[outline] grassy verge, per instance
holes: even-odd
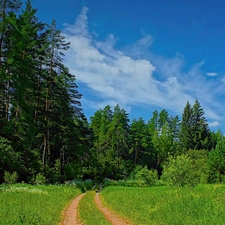
[[[122,216],[129,218],[136,224],[141,225],[151,224],[152,225],[172,225],[179,224],[186,225],[198,224],[205,225],[212,224],[223,225],[225,220],[225,209],[224,205],[225,199],[225,185],[202,185],[192,189],[178,189],[166,187],[139,188],[119,187],[106,187],[101,193],[101,198],[106,206],[117,212]]]
[[[109,225],[112,223],[110,223],[106,220],[104,216],[98,209],[94,201],[95,192],[93,191],[89,191],[91,192],[87,192],[83,198],[81,200],[78,208],[80,217],[82,222],[86,225]]]
[[[29,225],[33,224],[48,225],[53,225],[57,224],[60,220],[60,213],[70,200],[79,194],[80,194],[80,191],[70,186],[36,186],[17,184],[18,185],[4,186],[0,186],[0,224],[3,225]]]

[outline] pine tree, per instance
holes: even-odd
[[[123,159],[127,157],[128,155],[128,138],[129,124],[129,120],[128,115],[125,110],[120,108],[118,104],[114,107],[113,118],[112,116],[112,121],[109,126],[108,136],[108,140],[110,144],[110,148],[113,152],[115,155],[117,161],[118,167],[121,165],[121,161],[122,157]]]
[[[6,136],[10,139],[14,150],[20,154],[21,168],[20,172],[24,177],[39,169],[38,155],[35,150],[36,140],[35,142],[36,128],[33,120],[34,108],[34,92],[37,82],[36,74],[37,70],[37,61],[40,51],[40,34],[44,28],[44,24],[38,21],[38,19],[35,14],[37,10],[33,9],[29,0],[26,4],[25,8],[17,18],[15,15],[11,14],[10,21],[10,28],[5,32],[8,36],[5,46],[7,50],[5,54],[7,66],[9,85],[8,100],[6,104],[6,113],[9,121],[5,130],[7,130]]]
[[[0,129],[1,127],[0,135],[4,135],[4,134],[3,130],[9,119],[10,96],[10,93],[12,76],[10,68],[10,59],[9,61],[8,56],[10,49],[9,44],[11,37],[11,32],[13,28],[12,25],[13,21],[15,22],[16,18],[16,14],[20,8],[22,3],[18,0],[13,1],[11,0],[0,0]]]
[[[192,108],[190,104],[188,101],[184,109],[184,111],[182,115],[181,127],[180,136],[179,134],[180,149],[181,153],[186,152],[190,149],[197,150],[210,150],[212,147],[211,135],[210,130],[209,130],[207,121],[204,116],[204,111],[200,104],[198,100],[196,99],[195,103]]]
[[[182,119],[181,124],[179,138],[180,150],[180,154],[187,152],[188,150],[192,148],[193,144],[192,143],[192,133],[193,115],[193,110],[189,102],[187,102],[182,115]]]
[[[207,150],[211,150],[212,145],[211,140],[211,135],[206,118],[204,116],[204,111],[199,102],[197,98],[193,107],[193,113],[192,128],[191,130],[192,134],[192,138],[193,142],[192,149],[200,150],[203,149]]]

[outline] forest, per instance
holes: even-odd
[[[220,183],[225,181],[225,139],[221,131],[214,132],[210,130],[204,111],[198,99],[191,105],[188,101],[185,106],[181,117],[170,115],[166,109],[159,111],[155,110],[146,122],[142,117],[130,121],[128,113],[118,105],[114,107],[108,106],[96,111],[89,121],[83,113],[81,103],[82,93],[79,92],[75,77],[64,64],[63,58],[70,45],[57,27],[55,19],[50,25],[39,20],[36,15],[37,9],[33,8],[30,0],[22,7],[20,0],[1,0],[0,5],[0,183],[4,182],[7,176],[15,176],[17,181],[34,184],[40,179],[47,183],[62,183],[69,180],[78,179],[90,179],[101,181],[106,178],[114,180],[143,179],[148,185],[160,178],[172,183],[180,181],[180,185],[185,185],[186,181],[200,183]],[[181,181],[184,176],[189,177],[184,181]]]

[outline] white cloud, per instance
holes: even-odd
[[[214,72],[207,72],[206,75],[209,76],[213,77],[218,75],[218,73]]]
[[[215,122],[209,122],[209,126],[212,127],[217,127],[221,124],[217,121],[213,121]]]
[[[223,88],[216,83],[207,80],[201,71],[201,67],[205,62],[198,63],[185,72],[183,70],[184,58],[180,53],[171,58],[162,57],[146,50],[151,46],[153,40],[151,36],[142,31],[143,37],[135,43],[122,50],[115,49],[116,40],[113,34],[109,34],[105,41],[99,41],[91,35],[88,29],[88,18],[87,16],[88,8],[84,7],[73,25],[65,24],[64,34],[70,43],[70,48],[65,57],[65,63],[69,68],[72,73],[76,75],[77,81],[87,86],[94,93],[98,95],[101,101],[92,99],[86,99],[86,104],[90,100],[90,107],[102,107],[107,103],[114,105],[117,103],[126,108],[136,105],[159,107],[181,114],[187,101],[193,103],[197,97],[205,110],[207,119],[216,120],[221,119],[220,111],[221,105],[215,102],[216,96],[223,94]]]

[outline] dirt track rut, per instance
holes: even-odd
[[[109,210],[108,208],[104,207],[101,201],[98,193],[97,193],[94,198],[95,202],[99,209],[104,215],[108,221],[114,225],[131,225],[132,223],[120,217],[119,217]]]
[[[67,208],[63,211],[62,216],[63,214],[63,220],[57,225],[83,225],[80,220],[79,218],[78,207],[80,201],[84,196],[86,194],[81,194],[73,200],[72,201]],[[102,203],[98,193],[95,196],[94,200],[98,208],[104,215],[107,220],[113,225],[132,225],[132,223],[118,216],[110,210],[108,208],[104,207]]]
[[[68,207],[64,210],[63,215],[63,221],[58,224],[60,225],[80,225],[82,224],[79,219],[78,214],[78,208],[77,210],[79,202],[82,198],[83,198],[85,194],[82,194],[80,195],[76,198],[73,200],[72,201]]]

